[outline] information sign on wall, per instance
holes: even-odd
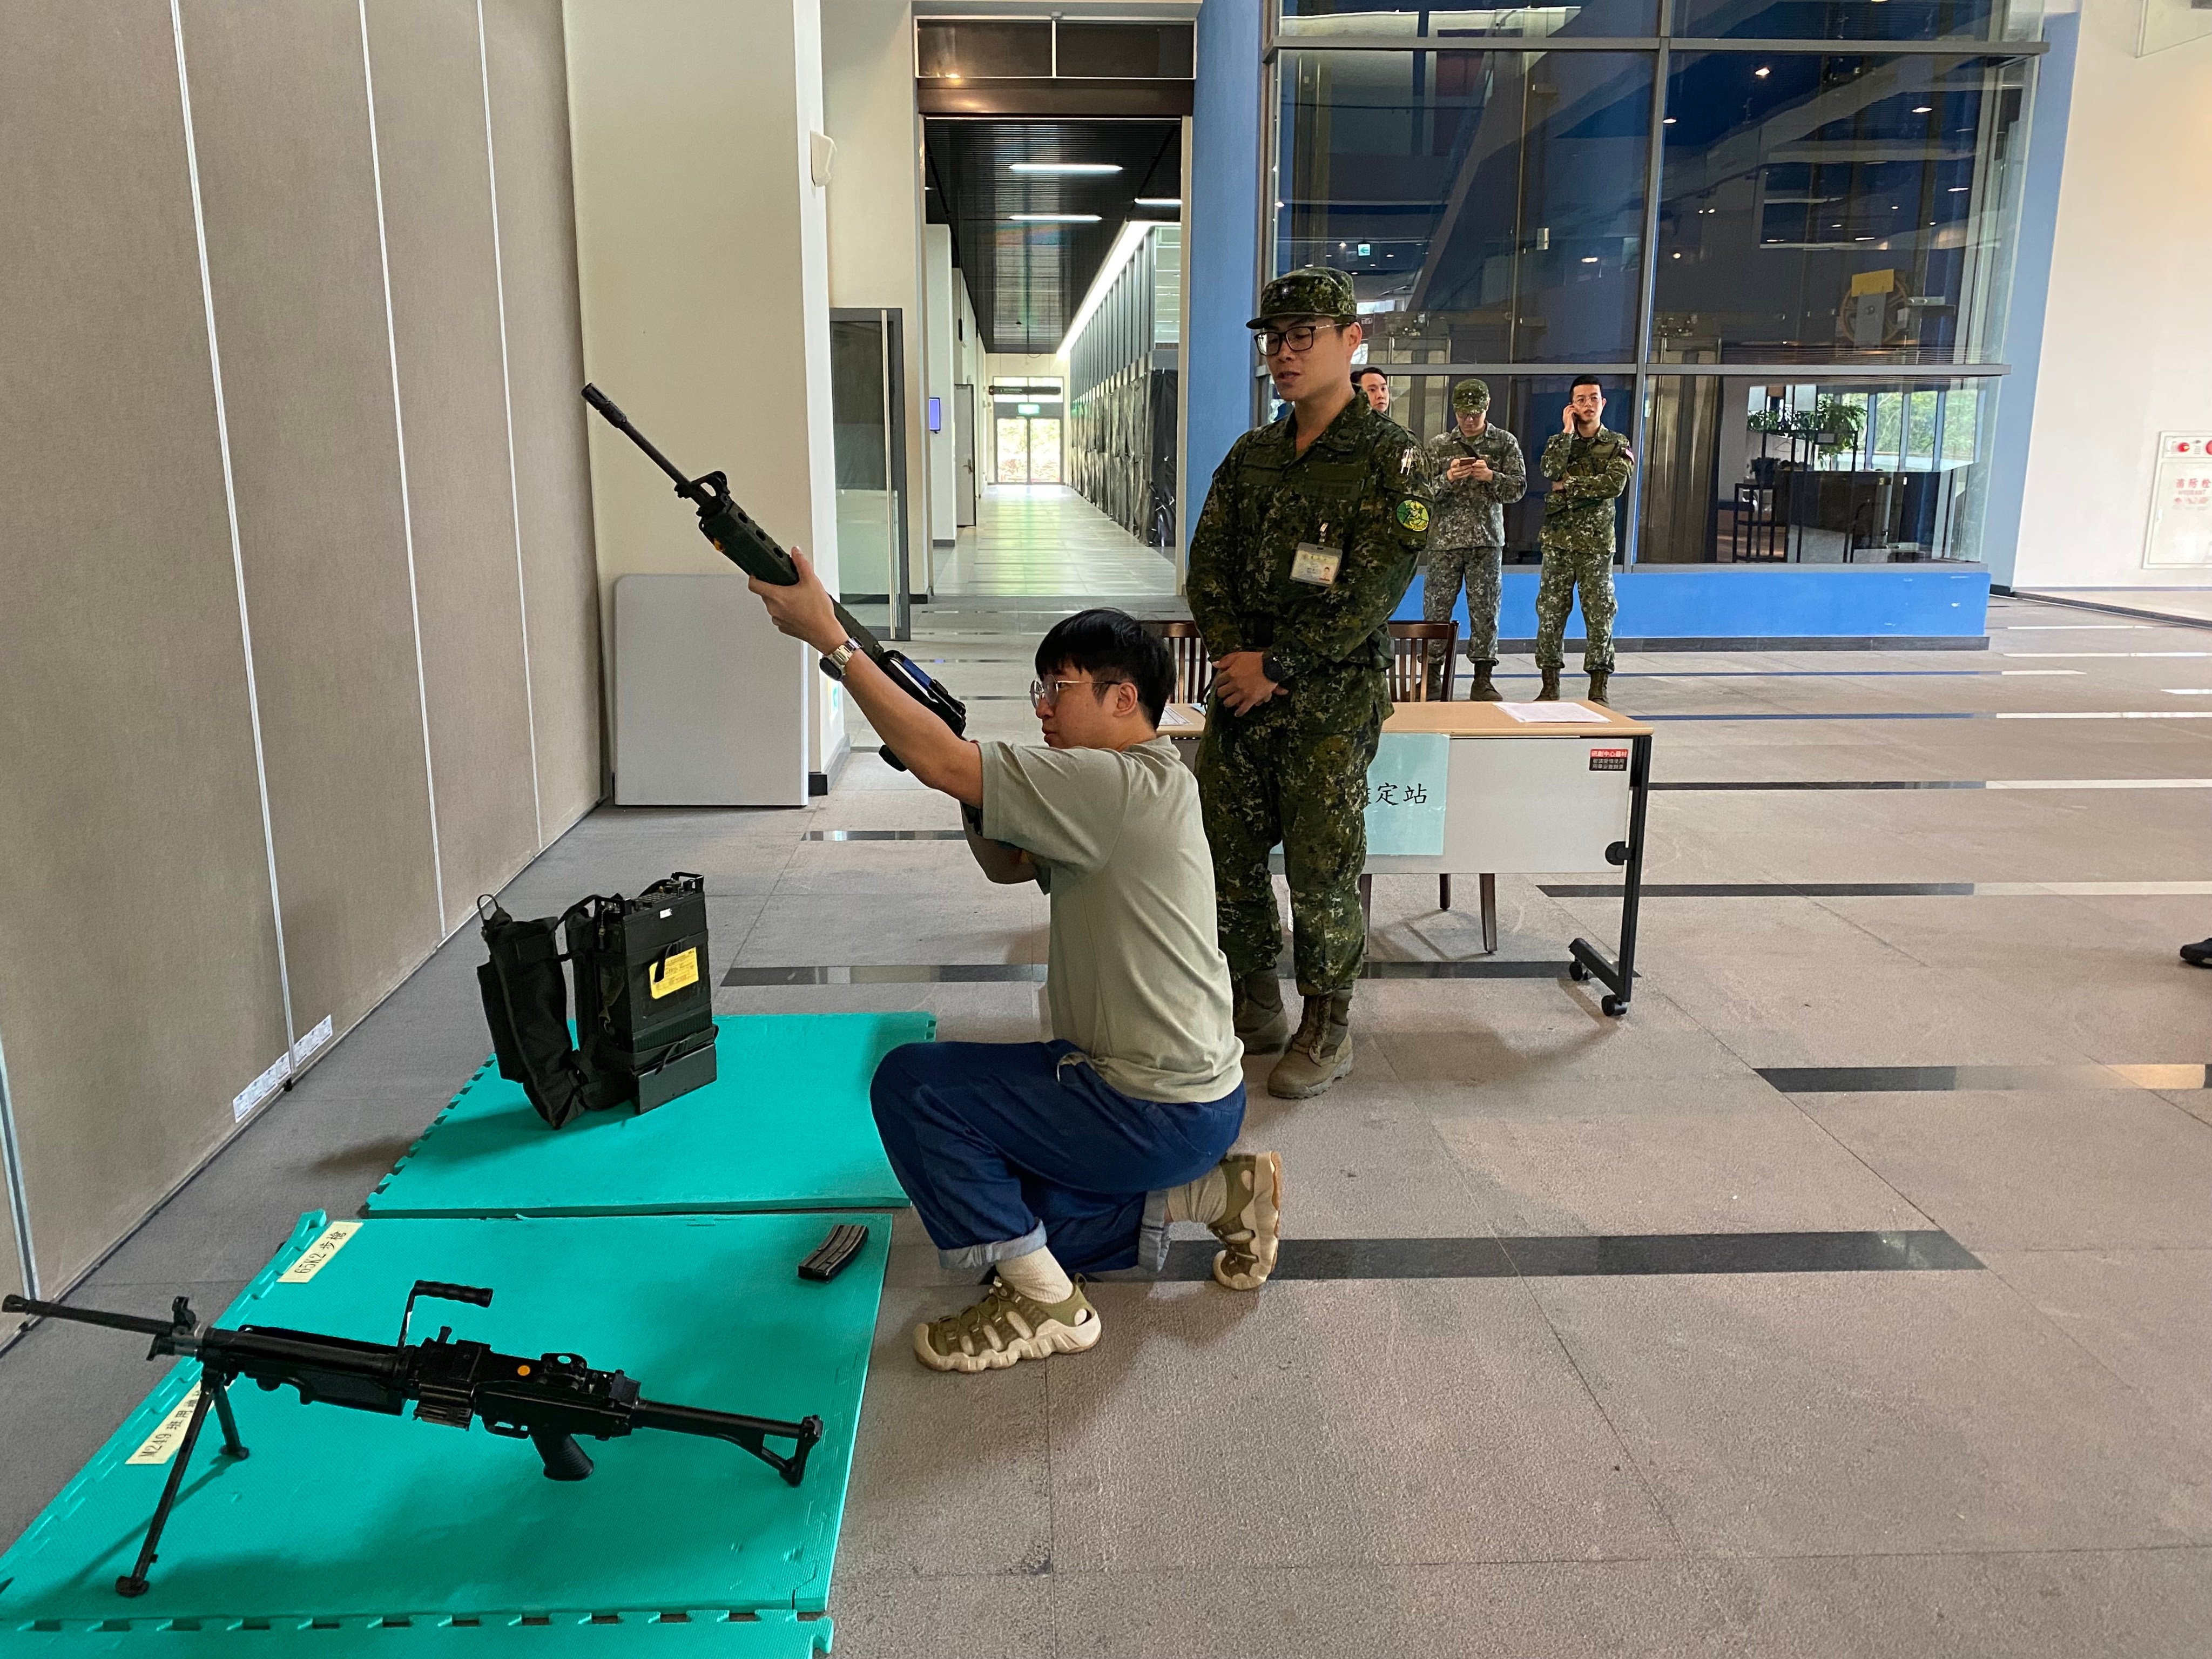
[[[2212,567],[2212,432],[2161,432],[2154,471],[2153,495],[2143,557],[2145,568]]]

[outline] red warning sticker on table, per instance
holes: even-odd
[[[1592,771],[1626,771],[1630,750],[1626,748],[1602,747],[1590,749],[1589,769]]]

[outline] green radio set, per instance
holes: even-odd
[[[641,1114],[714,1080],[717,1076],[703,877],[679,871],[627,900],[621,895],[590,895],[556,917],[517,921],[487,895],[477,902],[488,960],[478,968],[479,983],[501,1076],[521,1085],[539,1116],[556,1130],[582,1113],[629,1104]],[[576,1022],[572,1040],[563,961],[574,965]]]

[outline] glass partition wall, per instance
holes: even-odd
[[[1445,428],[1450,386],[1480,374],[1534,465],[1577,373],[1600,376],[1607,424],[1632,437],[1639,477],[1620,505],[1623,559],[1652,562],[1877,562],[1978,558],[1983,479],[1999,387],[2016,204],[2039,18],[1991,0],[1601,0],[1583,6],[1446,11],[1350,0],[1280,0],[1271,40],[1271,270],[1323,263],[1352,273],[1368,332],[1367,360],[1389,371],[1395,416],[1423,439]],[[1538,508],[1508,514],[1510,554],[1535,557]]]

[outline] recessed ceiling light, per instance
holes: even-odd
[[[1179,208],[1182,205],[1182,198],[1133,198],[1136,204],[1140,206]]]
[[[1600,262],[1598,256],[1586,256],[1582,258],[1581,263],[1589,264],[1595,264]]]
[[[1756,78],[1766,78],[1771,73],[1771,69],[1767,66],[1761,66],[1753,70]]]
[[[1962,185],[1949,187],[1948,193],[1961,193],[1966,191],[1972,187]]]
[[[1100,216],[1093,214],[1045,213],[1028,213],[1009,215],[1009,222],[1029,223],[1096,223],[1100,222]]]
[[[1931,112],[1933,106],[1923,105],[1923,106],[1914,106],[1911,112],[1917,114],[1924,114]]]
[[[1011,164],[1010,170],[1015,173],[1048,175],[1108,175],[1119,173],[1122,169],[1120,164],[1066,162],[1021,162]]]
[[[1875,240],[1872,236],[1869,235],[1855,237],[1854,240],[1857,242],[1864,242]]]
[[[1662,125],[1676,125],[1677,118],[1668,117],[1663,118]]]

